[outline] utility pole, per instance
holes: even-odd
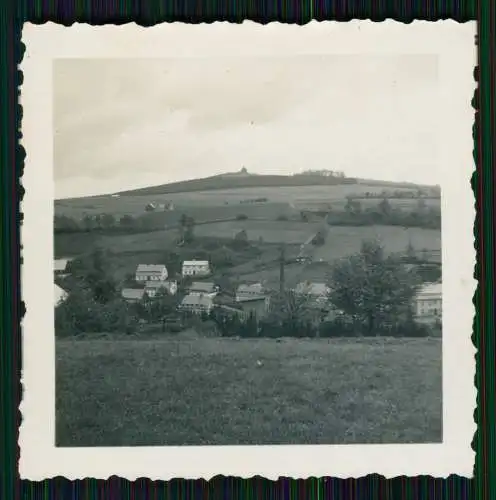
[[[285,258],[285,249],[284,245],[281,246],[280,261],[280,294],[284,293],[285,287],[285,282],[284,284],[285,278],[284,274]]]

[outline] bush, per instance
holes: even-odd
[[[236,220],[247,220],[248,218],[248,216],[244,214],[239,214],[237,215],[236,216]]]

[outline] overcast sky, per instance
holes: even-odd
[[[243,166],[255,173],[287,174],[309,169],[341,169],[348,175],[387,180],[404,180],[422,183],[440,183],[437,153],[437,124],[439,120],[437,60],[434,56],[342,56],[284,57],[123,60],[57,60],[54,65],[54,167],[57,198],[99,194],[240,170]]]

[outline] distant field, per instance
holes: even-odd
[[[113,198],[109,196],[103,196],[91,198],[68,200],[60,200],[55,202],[55,214],[77,218],[81,218],[86,214],[94,214],[107,213],[119,217],[130,214],[134,217],[143,216],[150,220],[155,220],[162,224],[176,224],[183,213],[192,217],[197,221],[205,221],[223,218],[234,217],[239,214],[244,214],[251,217],[276,217],[280,215],[298,215],[299,212],[284,199],[271,200],[267,203],[251,204],[225,204],[224,196],[220,195],[208,198],[197,198],[197,193],[186,193],[184,194],[176,194],[177,200],[172,200],[173,195],[153,197],[137,196],[123,196],[119,198]],[[153,202],[159,204],[174,201],[174,210],[165,212],[159,209],[154,212],[146,212],[145,208],[148,203]],[[218,193],[218,191],[212,191],[208,193]]]
[[[378,339],[367,340],[252,340],[197,339],[193,340],[58,340],[56,346],[56,446],[144,446],[167,445],[302,444],[403,443],[433,443],[442,441],[441,341],[437,339]]]
[[[195,229],[195,234],[200,237],[205,236],[224,238],[233,238],[240,230],[246,230],[248,239],[252,241],[257,241],[261,238],[268,243],[281,243],[300,244],[306,241],[309,237],[317,232],[322,225],[315,223],[293,222],[279,221],[274,220],[270,221],[261,221],[245,220],[219,223],[197,226]]]
[[[417,251],[424,249],[441,251],[441,230],[417,228],[405,228],[398,226],[377,226],[361,226],[357,227],[345,226],[331,226],[327,238],[326,243],[322,246],[316,247],[313,253],[314,259],[322,259],[326,261],[331,261],[358,252],[360,249],[362,241],[377,238],[384,244],[386,251],[393,253],[398,252],[404,252],[410,242]]]
[[[246,188],[202,191],[184,193],[173,193],[165,195],[125,195],[115,198],[109,195],[67,200],[57,200],[55,206],[56,214],[79,217],[84,213],[109,213],[119,216],[126,214],[135,215],[145,214],[145,205],[151,202],[162,203],[171,201],[175,204],[176,212],[190,211],[192,217],[198,216],[200,221],[210,218],[225,217],[239,213],[249,213],[254,215],[277,214],[278,210],[284,210],[286,214],[288,204],[296,211],[307,208],[314,208],[331,204],[337,206],[341,203],[345,203],[348,195],[363,195],[367,192],[375,192],[379,189],[377,185],[372,186],[364,184],[326,185]],[[256,205],[239,203],[242,201],[256,198],[267,198],[269,203]],[[412,203],[412,200],[390,200],[395,205]],[[366,200],[367,203],[377,204],[380,200]],[[411,190],[411,188],[393,188],[398,191]],[[211,207],[211,211],[203,213],[205,207]],[[425,200],[429,203],[435,204],[438,200]],[[174,218],[176,214],[172,213],[169,217]]]

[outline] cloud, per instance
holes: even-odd
[[[437,183],[437,65],[435,57],[421,56],[368,58],[347,56],[306,56],[273,58],[125,60],[58,60],[54,69],[55,175],[57,197],[106,192],[236,170],[245,165],[250,171],[262,173],[289,173],[308,168],[340,168],[350,175]]]

